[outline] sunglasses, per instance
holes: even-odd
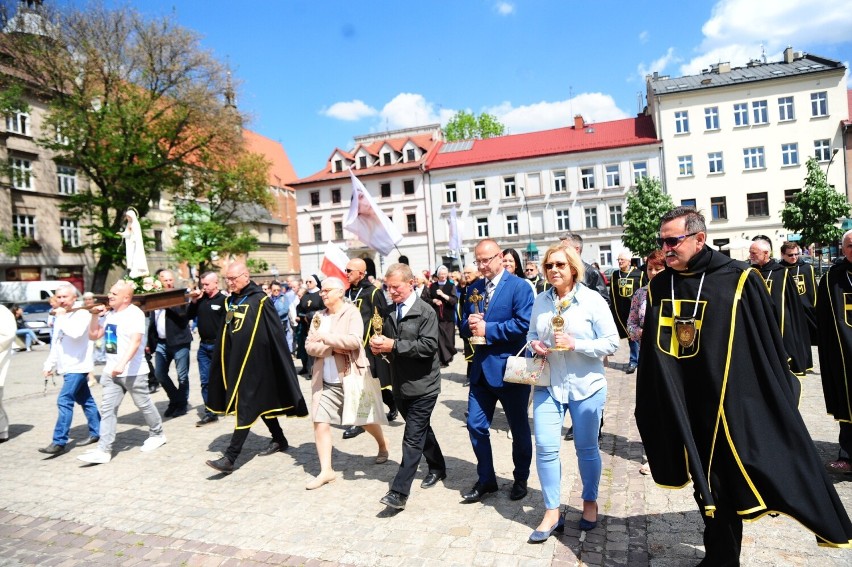
[[[545,263],[544,266],[545,270],[550,270],[554,268],[561,270],[565,268],[569,264],[566,262],[555,262],[551,263]]]
[[[671,248],[677,247],[684,239],[695,235],[699,232],[695,232],[686,234],[675,237],[659,237],[655,239],[659,247],[667,246]]]

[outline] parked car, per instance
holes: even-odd
[[[23,320],[30,328],[34,330],[40,340],[48,342],[50,339],[52,329],[48,325],[48,319],[51,306],[49,302],[33,302],[21,305],[23,312]]]

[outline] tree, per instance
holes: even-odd
[[[121,234],[125,210],[134,206],[142,219],[162,192],[180,195],[185,182],[205,155],[234,155],[241,146],[240,126],[243,118],[229,102],[230,82],[226,69],[207,52],[201,49],[196,35],[164,18],[148,22],[136,11],[123,7],[113,12],[99,5],[83,11],[70,7],[63,11],[49,11],[39,5],[34,9],[40,18],[27,18],[27,33],[0,33],[0,52],[16,72],[3,74],[4,87],[21,86],[30,94],[49,101],[49,112],[43,124],[37,144],[54,152],[56,161],[77,169],[91,181],[59,205],[63,211],[80,220],[81,227],[88,231],[97,260],[92,287],[102,292],[109,269],[124,262]]]
[[[444,130],[444,134],[447,141],[453,141],[473,139],[484,139],[503,135],[505,128],[503,124],[499,122],[496,117],[487,113],[481,113],[477,118],[473,113],[462,110],[456,113],[448,122]]]
[[[826,174],[816,159],[812,157],[806,163],[807,171],[804,188],[786,203],[780,214],[785,229],[801,235],[800,242],[803,248],[813,244],[819,246],[839,242],[843,232],[837,225],[842,219],[850,214],[850,206],[845,197],[828,184]]]
[[[663,192],[660,179],[642,176],[634,189],[630,190],[627,196],[627,207],[624,217],[624,230],[621,242],[635,254],[644,257],[654,250],[658,248],[656,237],[659,231],[660,220],[664,214],[673,208],[674,204],[668,194]]]

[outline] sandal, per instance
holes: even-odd
[[[849,460],[839,459],[825,464],[826,469],[830,472],[842,474],[852,474],[852,464]]]
[[[387,462],[388,460],[389,455],[388,451],[379,451],[379,452],[375,458],[375,464],[383,464]]]
[[[648,463],[646,463],[641,466],[639,470],[640,474],[645,475],[650,475],[651,473],[650,467]]]

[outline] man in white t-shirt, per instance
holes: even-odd
[[[145,333],[145,317],[141,309],[132,304],[133,283],[122,280],[113,285],[108,294],[109,304],[112,310],[101,317],[105,310],[103,306],[93,307],[88,336],[92,340],[105,339],[106,362],[99,382],[103,388],[100,436],[97,448],[78,457],[83,462],[98,464],[108,463],[111,459],[112,444],[116,436],[117,410],[126,392],[130,392],[132,400],[142,414],[150,429],[149,438],[142,444],[141,451],[145,452],[155,450],[167,441],[163,432],[162,419],[150,397],[148,389],[148,367],[144,356],[143,337]]]

